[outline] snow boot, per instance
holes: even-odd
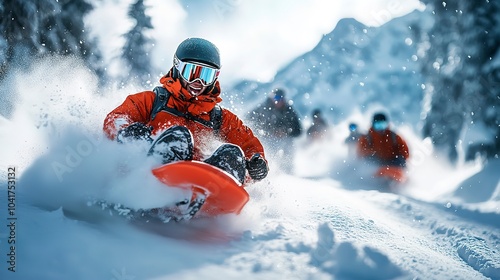
[[[246,163],[243,152],[239,146],[232,144],[223,144],[214,152],[214,154],[204,161],[209,164],[217,167],[227,172],[237,179],[240,183],[244,183],[246,172]]]
[[[148,156],[157,156],[161,157],[163,164],[181,160],[192,160],[193,156],[193,148],[194,150],[193,138],[190,131],[186,127],[182,126],[173,126],[162,133],[154,142],[148,152]]]

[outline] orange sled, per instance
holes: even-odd
[[[225,214],[239,214],[249,199],[249,195],[238,181],[228,173],[218,168],[203,162],[197,161],[179,161],[167,164],[152,170],[152,172],[161,182],[170,187],[175,187],[190,190],[194,193],[200,193],[206,196],[205,202],[198,213],[204,216],[212,217]]]
[[[378,177],[389,179],[397,182],[402,183],[406,181],[405,171],[403,168],[396,166],[390,166],[386,167],[381,167],[376,171],[375,176]]]

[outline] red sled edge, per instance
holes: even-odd
[[[375,174],[376,177],[380,177],[387,178],[394,181],[401,183],[404,183],[406,180],[405,171],[403,168],[394,166],[391,166],[387,167],[383,167],[379,168]]]
[[[194,192],[201,192],[207,196],[206,200],[199,213],[211,217],[226,214],[239,214],[245,205],[249,200],[249,195],[240,183],[232,176],[228,173],[216,167],[200,161],[179,161],[166,164],[152,170],[153,175],[167,186],[192,190]]]

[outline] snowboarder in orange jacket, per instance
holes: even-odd
[[[260,180],[266,177],[268,173],[268,166],[263,146],[253,133],[234,113],[218,105],[221,101],[218,77],[221,68],[219,52],[214,44],[204,39],[198,38],[188,38],[178,46],[173,59],[173,66],[166,75],[160,79],[161,87],[157,87],[154,91],[146,91],[128,96],[124,102],[108,114],[104,121],[104,131],[108,138],[122,143],[131,141],[142,140],[153,142],[148,154],[162,157],[163,163],[181,160],[203,160],[232,174],[241,182],[245,181],[247,169],[250,177],[255,180]],[[200,147],[206,146],[207,141],[214,141],[215,139],[224,142],[210,157],[205,159]]]
[[[380,165],[391,166],[406,167],[406,162],[410,156],[408,147],[405,141],[397,134],[390,129],[388,119],[384,113],[376,113],[373,117],[372,125],[367,134],[360,137],[358,143],[358,155],[363,158],[370,160]]]

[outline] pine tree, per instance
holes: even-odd
[[[486,0],[476,1],[469,1],[463,0],[446,2],[434,0],[426,0],[428,7],[434,13],[435,23],[429,34],[422,34],[422,46],[426,46],[425,56],[421,59],[423,72],[427,79],[427,99],[431,100],[423,129],[423,134],[432,138],[434,144],[442,150],[447,150],[449,159],[455,162],[458,158],[457,144],[460,139],[463,129],[469,129],[480,122],[493,131],[491,139],[487,139],[482,143],[477,143],[471,147],[468,158],[472,159],[477,151],[491,157],[499,153],[498,141],[499,131],[498,125],[500,120],[498,110],[499,102],[497,89],[492,85],[499,81],[493,73],[498,73],[498,65],[491,67],[487,67],[493,60],[499,46],[498,37],[492,35],[498,30],[498,2]]]
[[[34,55],[45,52],[45,47],[40,42],[40,38],[44,21],[48,18],[56,14],[58,10],[58,4],[56,0],[35,0],[31,1],[17,0],[12,0],[0,2],[0,11],[2,16],[0,18],[0,29],[2,40],[0,44],[4,46],[0,50],[0,56],[3,72],[4,74],[8,66],[12,64],[25,64],[28,58]]]
[[[85,0],[57,0],[60,6],[59,11],[56,15],[48,18],[44,23],[44,27],[45,31],[42,35],[42,42],[48,49],[51,53],[63,55],[74,55],[83,59],[90,68],[94,70],[101,79],[105,78],[102,62],[102,56],[97,46],[97,42],[89,38],[89,33],[84,23],[84,19],[87,14],[93,10],[93,6]]]
[[[6,63],[7,55],[6,51],[8,47],[7,41],[5,37],[4,36],[0,36],[0,79],[5,75],[6,67]],[[3,2],[0,2],[0,15],[4,15],[5,10]],[[2,25],[3,22],[0,19],[0,30],[3,30]]]
[[[427,99],[431,100],[430,109],[427,114],[423,130],[423,134],[432,138],[434,144],[444,150],[448,150],[448,157],[453,161],[457,160],[458,156],[455,146],[464,121],[463,117],[462,108],[460,108],[460,97],[462,93],[462,88],[460,82],[461,68],[458,62],[461,56],[457,44],[459,37],[456,24],[458,15],[457,13],[458,9],[456,1],[450,4],[437,1],[430,0],[432,3],[429,8],[433,10],[435,22],[433,27],[428,34],[424,34],[425,38],[425,43],[429,47],[423,59],[423,72],[427,79],[426,95],[428,95]]]
[[[0,31],[4,40],[0,40],[0,46],[5,45],[0,50],[0,63],[2,67],[0,73],[3,76],[11,65],[20,66],[29,64],[33,58],[37,58],[46,55],[75,55],[84,59],[91,68],[101,73],[98,77],[104,77],[102,68],[99,64],[100,58],[100,53],[94,41],[89,41],[88,34],[85,30],[83,17],[94,8],[84,0],[35,0],[31,1],[19,0],[11,0],[0,3]]]
[[[36,55],[43,54],[45,50],[44,46],[40,44],[40,28],[43,24],[44,20],[55,13],[58,7],[56,0],[35,0],[31,1],[17,0],[10,0],[8,1],[0,1],[0,83],[4,82],[10,69],[28,66],[32,57]],[[12,113],[13,105],[13,98],[2,98],[2,102],[0,102],[0,115],[8,116]],[[10,96],[8,86],[0,85],[0,97]]]
[[[485,157],[497,157],[500,153],[500,41],[500,1],[482,0],[484,1],[463,1],[464,9],[472,12],[468,14],[469,20],[464,21],[464,47],[476,67],[466,72],[467,76],[465,82],[466,84],[471,86],[464,101],[467,115],[471,116],[467,125],[471,127],[481,123],[490,133],[490,138],[477,143],[472,143],[466,155],[467,159],[474,159],[478,153]],[[473,26],[477,28],[469,28]]]
[[[150,54],[154,41],[146,36],[145,34],[148,30],[153,29],[150,16],[146,15],[146,8],[143,0],[138,0],[131,5],[128,14],[135,22],[135,23],[131,30],[124,35],[126,42],[123,48],[123,52],[122,56],[128,65],[129,70],[125,78],[127,82],[136,82],[143,85],[148,85],[151,81],[150,75],[152,70]]]

